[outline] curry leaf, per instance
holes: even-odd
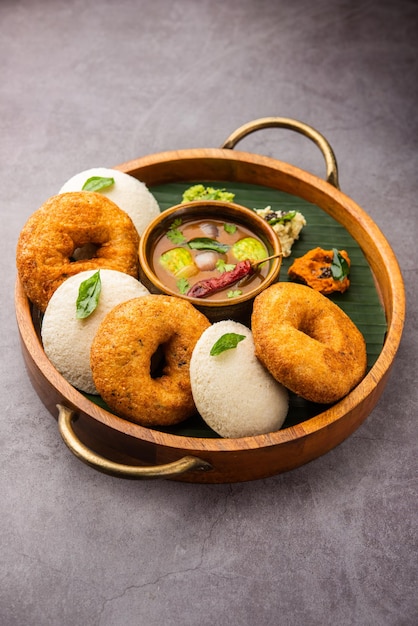
[[[283,212],[279,211],[280,212],[276,212],[277,217],[273,217],[269,219],[267,219],[269,225],[273,226],[274,225],[291,221],[295,216],[296,215],[296,211]]]
[[[195,238],[187,242],[189,247],[192,249],[201,250],[212,250],[221,253],[225,253],[229,250],[230,246],[219,242],[217,240],[206,237],[200,238]]]

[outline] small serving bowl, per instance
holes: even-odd
[[[282,257],[281,244],[276,234],[267,222],[253,211],[234,202],[212,201],[197,201],[179,204],[167,209],[151,221],[141,236],[139,246],[140,280],[147,287],[151,293],[162,294],[184,298],[190,302],[212,322],[227,319],[243,322],[248,322],[251,314],[254,298],[262,291],[279,279]],[[243,226],[264,243],[268,252],[268,257],[275,257],[267,261],[269,265],[267,274],[263,280],[247,292],[233,298],[206,299],[188,296],[173,290],[163,282],[156,274],[153,264],[153,253],[156,242],[168,231],[173,222],[179,218],[183,225],[199,220],[206,221],[213,219]]]

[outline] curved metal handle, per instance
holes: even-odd
[[[243,125],[233,132],[220,148],[232,149],[242,139],[246,136],[258,130],[266,128],[277,127],[289,129],[299,133],[309,138],[319,147],[324,157],[326,165],[326,181],[339,189],[338,174],[338,168],[335,155],[331,146],[324,136],[312,127],[302,122],[290,118],[278,117],[268,117],[257,119]]]
[[[139,479],[164,478],[174,477],[189,471],[207,471],[212,469],[211,465],[205,461],[196,457],[190,456],[186,456],[174,462],[161,465],[149,466],[133,466],[117,463],[109,460],[97,454],[84,445],[77,437],[72,427],[72,420],[75,415],[74,411],[63,405],[58,404],[57,407],[59,411],[58,418],[58,425],[61,436],[65,443],[74,455],[88,465],[102,472],[120,477]]]

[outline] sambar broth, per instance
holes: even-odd
[[[232,246],[237,242],[248,237],[255,239],[265,250],[265,257],[269,256],[269,252],[263,240],[246,227],[238,223],[214,219],[199,219],[185,222],[180,224],[177,229],[184,237],[184,242],[175,244],[167,235],[168,231],[157,240],[154,246],[151,263],[153,271],[161,282],[171,290],[187,296],[187,291],[180,292],[178,278],[163,267],[160,261],[163,254],[174,248],[186,248],[194,258],[206,250],[201,249],[197,250],[189,248],[187,243],[194,239],[207,237],[206,231],[202,231],[202,225],[210,225],[217,230],[217,235],[213,239],[222,244],[226,244],[229,248],[225,253],[217,252],[217,256],[227,265],[234,266],[240,261],[233,255]],[[229,297],[227,293],[239,295],[247,293],[258,287],[266,277],[269,270],[270,262],[258,265],[256,271],[250,276],[246,277],[238,282],[229,286],[222,290],[206,296],[201,300],[220,300]],[[209,270],[200,270],[194,275],[187,278],[189,289],[198,282],[210,278],[217,278],[221,276],[221,271],[217,268]],[[225,231],[225,225],[233,227],[234,232]]]

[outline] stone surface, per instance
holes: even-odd
[[[411,626],[417,623],[417,389],[416,380],[417,330],[417,279],[418,115],[418,6],[414,0],[361,1],[185,0],[69,0],[60,3],[47,0],[3,0],[0,4],[0,154],[2,179],[1,226],[3,252],[0,373],[3,402],[0,421],[1,497],[0,623],[6,626],[196,626],[316,626]],[[324,457],[290,473],[251,483],[215,486],[162,482],[132,482],[101,475],[78,461],[60,440],[56,425],[31,386],[23,364],[14,314],[15,245],[26,218],[76,172],[95,166],[111,167],[139,156],[179,148],[219,146],[240,124],[265,115],[297,118],[319,129],[333,145],[339,163],[341,188],[371,215],[388,239],[398,258],[406,284],[408,312],[403,340],[382,399],[364,424],[346,441]],[[323,159],[311,142],[283,130],[259,131],[242,142],[242,149],[277,157],[323,177]]]

